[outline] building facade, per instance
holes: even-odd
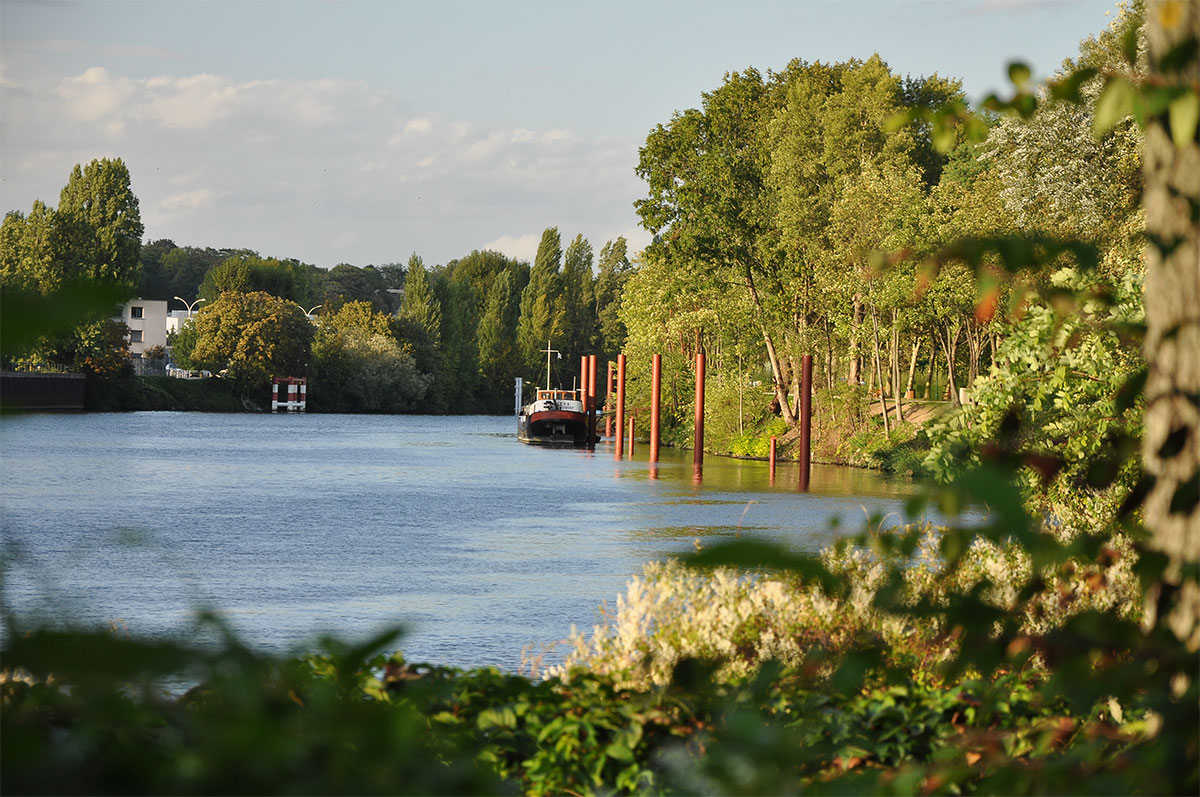
[[[167,300],[158,300],[133,299],[122,306],[120,319],[130,328],[129,346],[131,354],[139,356],[147,350],[156,346],[165,346],[167,333]]]

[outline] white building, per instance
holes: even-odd
[[[176,310],[167,312],[166,325],[166,331],[169,336],[172,333],[178,333],[183,324],[187,321],[191,314],[186,310]]]
[[[167,300],[157,300],[135,299],[126,303],[121,309],[120,320],[130,327],[130,352],[135,355],[140,355],[145,351],[153,347],[166,345],[167,325]]]

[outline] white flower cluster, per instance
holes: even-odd
[[[747,675],[768,659],[798,666],[815,646],[836,652],[862,634],[874,635],[892,649],[910,648],[922,638],[933,639],[939,629],[931,619],[919,630],[909,618],[885,613],[873,606],[873,597],[889,576],[888,564],[870,550],[843,545],[821,552],[826,569],[845,578],[850,588],[846,598],[831,597],[816,586],[791,578],[741,574],[729,568],[700,573],[674,561],[647,563],[642,575],[631,580],[612,613],[605,612],[589,637],[572,629],[565,663],[546,669],[546,676],[567,679],[576,667],[611,675],[623,686],[642,688],[668,683],[676,663],[691,657],[719,663],[718,677]],[[1134,558],[1127,542],[1116,539],[1106,549],[1107,563],[1068,566],[1042,575],[1050,587],[1020,608],[1017,596],[1033,576],[1032,559],[1020,546],[978,539],[950,572],[939,554],[940,530],[926,525],[916,549],[904,569],[904,599],[909,605],[923,599],[942,604],[950,593],[965,593],[984,582],[983,599],[998,608],[1021,611],[1023,632],[1042,633],[1082,610],[1096,609],[1134,616],[1140,609],[1140,594],[1132,568]],[[930,664],[951,654],[949,647],[932,644],[922,651],[923,660]]]

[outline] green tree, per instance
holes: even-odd
[[[557,304],[558,313],[563,319],[564,333],[560,348],[573,363],[583,355],[592,353],[598,325],[595,313],[593,251],[591,244],[581,235],[577,235],[565,251],[560,281],[561,287]]]
[[[307,375],[314,329],[301,308],[293,302],[262,292],[239,293],[229,292],[221,295],[215,302],[204,306],[195,314],[196,342],[190,357],[196,366],[215,372],[226,370],[244,396],[264,389],[271,377],[294,377]]]
[[[613,361],[623,348],[627,333],[621,318],[621,305],[624,289],[633,268],[628,257],[626,239],[622,236],[605,243],[600,252],[594,292],[597,327],[593,348],[605,359]]]
[[[519,292],[515,289],[512,271],[504,270],[492,280],[477,330],[478,359],[483,406],[490,412],[503,412],[512,407],[508,399],[520,369],[516,341],[517,318],[519,311]]]
[[[517,341],[524,377],[540,385],[544,356],[543,351],[548,341],[561,343],[565,330],[565,319],[557,298],[561,290],[560,275],[562,253],[560,236],[557,227],[544,230],[527,284],[521,294],[517,331]]]
[[[309,395],[314,409],[325,411],[352,412],[404,412],[418,408],[431,379],[420,374],[410,350],[396,341],[392,334],[388,316],[374,310],[370,302],[347,302],[338,311],[321,315],[312,345],[312,363]]]
[[[66,276],[108,281],[126,288],[131,296],[136,289],[141,275],[140,251],[143,228],[137,197],[133,194],[128,169],[121,159],[95,159],[85,167],[75,166],[66,185],[60,194],[59,205],[55,215],[60,224],[62,239],[60,256]]]

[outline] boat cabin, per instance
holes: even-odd
[[[570,390],[546,390],[538,389],[536,392],[536,400],[552,400],[556,401],[560,400],[575,401],[581,400],[577,393],[580,391]]]

